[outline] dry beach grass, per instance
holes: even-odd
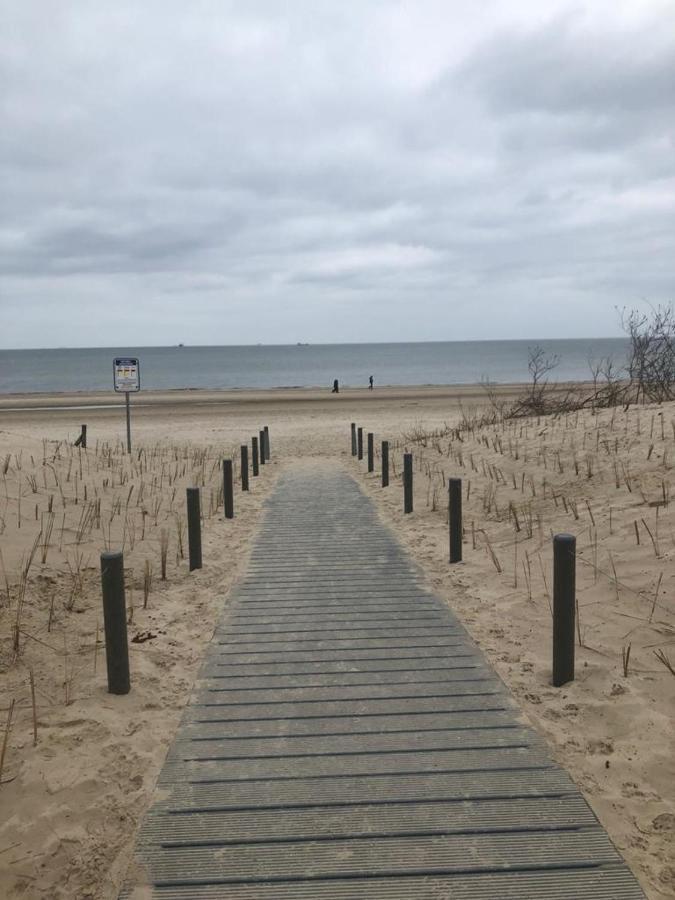
[[[118,409],[66,410],[74,398],[9,398],[0,402],[0,545],[6,577],[0,573],[0,748],[4,745],[0,826],[0,895],[11,897],[113,898],[129,861],[135,827],[142,814],[228,589],[243,570],[265,497],[287,460],[328,456],[354,473],[441,596],[446,597],[518,698],[528,719],[548,738],[554,756],[570,770],[652,899],[674,896],[675,767],[672,759],[675,643],[675,510],[670,496],[675,460],[675,404],[514,421],[493,427],[454,429],[480,399],[479,390],[419,389],[343,392],[337,398],[311,391],[148,396],[134,417],[136,450],[129,458],[118,441],[124,425]],[[575,532],[579,545],[577,681],[560,690],[550,687],[551,532]],[[124,548],[131,622],[132,692],[124,698],[106,694],[98,554],[107,546]],[[219,462],[265,424],[271,426],[273,458],[247,496],[236,490],[234,521],[222,521]],[[392,442],[392,480],[387,490],[349,454],[349,424],[352,420]],[[183,515],[185,486],[200,483],[204,499],[204,569],[188,574]],[[447,565],[447,477],[463,478],[465,540],[463,564]],[[402,515],[401,459],[407,447],[415,457],[415,512]],[[90,424],[89,450],[79,451],[71,446],[83,420]],[[49,408],[20,412],[29,403]]]

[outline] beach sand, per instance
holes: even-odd
[[[675,539],[670,491],[675,461],[675,404],[529,420],[452,435],[452,426],[486,400],[480,387],[347,390],[335,396],[314,390],[144,393],[132,399],[134,453],[124,453],[124,410],[119,398],[109,394],[0,397],[0,548],[5,576],[0,568],[0,742],[14,701],[0,788],[0,897],[113,898],[130,861],[134,836],[228,590],[243,572],[267,496],[286,463],[323,456],[352,472],[438,592],[452,606],[523,707],[525,716],[548,740],[553,757],[568,769],[652,899],[675,896],[674,676],[665,663],[675,664]],[[560,689],[551,688],[551,532],[577,534],[579,625],[576,680]],[[125,546],[133,690],[122,698],[107,694],[98,554]],[[223,520],[219,463],[266,425],[270,428],[272,457],[246,495],[235,489],[235,520]],[[350,454],[350,421],[392,442],[392,478],[387,490]],[[185,487],[202,486],[204,553],[203,569],[189,574],[184,526]],[[465,540],[463,564],[447,564],[447,476],[463,478]],[[400,475],[404,448],[415,453],[415,512],[403,516]],[[72,448],[83,422],[88,424],[87,452]],[[161,580],[162,530],[168,543],[166,581]],[[19,581],[32,552],[22,604]],[[146,560],[153,571],[145,609]],[[31,679],[35,687],[37,739],[35,746]],[[626,676],[621,660],[630,647]]]

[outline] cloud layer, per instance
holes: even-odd
[[[673,300],[675,277],[675,3],[595,2],[590,13],[564,3],[342,2],[243,2],[159,0],[52,4],[26,0],[5,14],[0,30],[0,176],[3,201],[0,225],[0,346],[403,340],[608,335],[619,332],[615,306]]]

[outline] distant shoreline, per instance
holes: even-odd
[[[378,399],[382,401],[438,399],[459,402],[463,400],[486,400],[486,393],[480,383],[470,384],[427,385],[398,385],[376,386],[373,391],[362,387],[344,387],[338,395],[332,395],[327,387],[286,387],[255,389],[248,388],[222,389],[190,388],[141,391],[131,395],[131,403],[138,408],[196,405],[232,405],[256,403],[332,402],[339,407],[341,400],[371,402]],[[84,391],[80,392],[32,392],[0,394],[0,412],[34,412],[47,410],[114,409],[124,405],[124,395],[108,391]],[[506,398],[516,395],[528,387],[526,382],[495,384],[496,394]],[[559,391],[590,384],[586,381],[551,382],[551,388]]]

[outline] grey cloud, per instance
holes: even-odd
[[[658,302],[673,295],[675,203],[673,151],[675,30],[666,13],[622,33],[585,25],[559,8],[537,27],[510,20],[505,2],[499,27],[472,26],[473,6],[426,2],[405,11],[417,29],[388,28],[399,5],[295,3],[284,13],[276,2],[71,3],[45,20],[39,0],[25,0],[0,42],[1,114],[0,306],[12,310],[2,341],[19,345],[41,327],[46,342],[73,339],[67,316],[84,318],[79,343],[125,342],[125,327],[151,341],[211,342],[220,322],[230,342],[506,336],[616,331],[613,307],[646,296]],[[114,301],[121,316],[99,336],[87,309],[105,309]],[[435,65],[428,64],[424,17],[437,16]],[[467,44],[457,48],[453,14],[467,31]],[[425,76],[408,77],[403,62]],[[152,321],[162,307],[162,326]]]

